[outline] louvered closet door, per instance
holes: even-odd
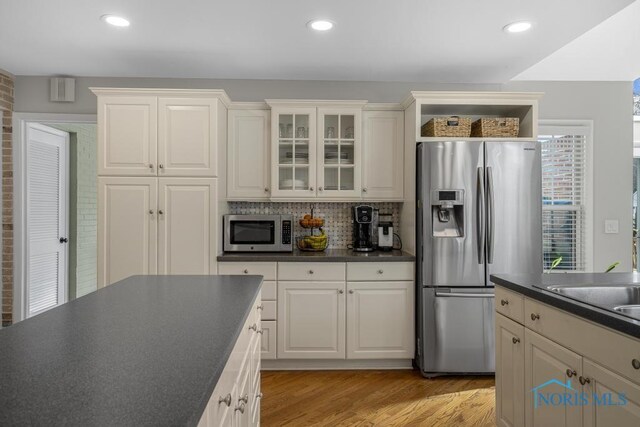
[[[67,168],[69,133],[38,124],[27,124],[26,168],[26,224],[27,242],[26,246],[25,317],[30,317],[65,302],[67,295],[67,202]]]

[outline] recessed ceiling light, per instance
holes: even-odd
[[[334,23],[330,21],[318,19],[319,20],[313,20],[307,23],[307,26],[312,29],[318,31],[327,31],[333,28],[334,27]]]
[[[518,22],[510,23],[503,28],[504,31],[508,33],[518,33],[527,31],[532,28],[532,23],[527,21],[520,21]]]
[[[118,27],[128,27],[131,23],[126,19],[122,17],[114,15],[103,15],[101,18],[103,21],[111,25]]]

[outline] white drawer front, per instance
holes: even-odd
[[[262,319],[265,320],[276,320],[276,314],[277,310],[275,301],[263,301],[262,304],[263,308],[262,313]]]
[[[380,263],[368,262],[358,262],[356,263],[347,263],[347,281],[375,281],[380,280],[388,281],[390,280],[395,281],[414,280],[414,262],[384,262]]]
[[[345,281],[345,263],[321,262],[293,262],[291,263],[278,263],[278,280],[303,281]]]
[[[220,262],[218,265],[218,270],[220,275],[262,275],[265,281],[271,281],[276,280],[276,262]]]
[[[273,281],[263,281],[262,292],[261,290],[262,296],[262,300],[273,301],[277,300],[277,282]]]

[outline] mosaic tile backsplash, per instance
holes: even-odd
[[[399,234],[400,203],[386,202],[382,203],[324,202],[310,203],[304,202],[229,202],[229,214],[292,214],[294,218],[294,236],[297,237],[310,233],[298,224],[299,220],[303,218],[305,214],[310,214],[312,205],[314,209],[314,217],[324,218],[325,222],[324,229],[329,238],[328,244],[330,248],[341,249],[347,248],[352,242],[353,225],[352,220],[352,207],[361,204],[366,204],[378,209],[380,213],[392,213],[394,232]]]

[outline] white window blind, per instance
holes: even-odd
[[[562,257],[561,263],[554,269],[569,271],[586,271],[586,235],[587,157],[587,132],[575,132],[579,127],[568,132],[561,132],[557,129],[541,127],[540,141],[542,156],[542,181],[543,211],[542,215],[543,235],[543,251],[544,269],[548,270],[555,259]],[[544,134],[544,130],[557,131]]]

